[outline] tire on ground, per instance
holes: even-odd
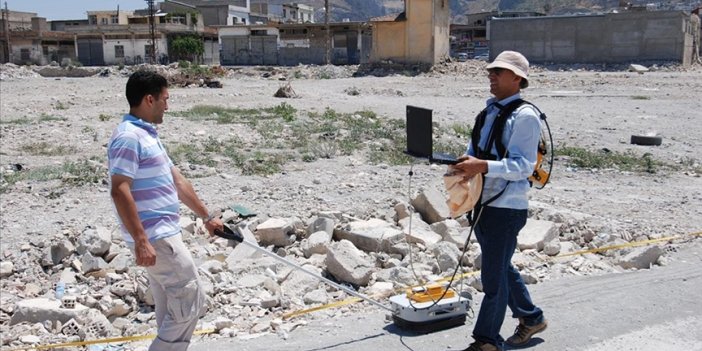
[[[653,146],[657,146],[661,145],[662,141],[662,137],[658,136],[649,136],[635,135],[631,135],[631,139],[630,143],[633,144],[638,145]]]

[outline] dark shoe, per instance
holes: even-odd
[[[494,345],[488,343],[484,343],[479,341],[474,341],[469,347],[462,351],[499,351],[499,349]]]
[[[506,340],[506,343],[511,346],[522,346],[528,343],[534,335],[543,331],[547,328],[547,321],[545,320],[538,324],[531,326],[527,326],[524,322],[522,318],[519,319],[520,323],[516,328],[514,334]]]

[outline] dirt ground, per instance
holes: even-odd
[[[532,207],[553,209],[587,220],[570,226],[588,225],[597,233],[638,240],[699,232],[702,215],[701,138],[702,66],[687,68],[674,68],[640,74],[624,71],[597,71],[582,69],[535,69],[523,97],[539,106],[547,114],[557,148],[574,147],[597,152],[629,153],[677,167],[658,167],[649,172],[575,167],[566,156],[557,158],[549,187],[541,191],[531,190]],[[179,113],[203,104],[231,108],[263,109],[286,103],[297,109],[298,115],[324,112],[327,107],[344,114],[367,110],[375,112],[382,121],[404,118],[406,104],[434,109],[434,121],[443,126],[458,124],[472,125],[474,116],[482,109],[489,93],[487,79],[478,63],[478,69],[461,69],[463,63],[452,63],[445,72],[414,76],[392,75],[385,77],[332,77],[328,79],[301,79],[278,80],[275,75],[263,78],[256,69],[244,68],[221,80],[223,89],[170,88],[169,113],[158,130],[165,144],[202,143],[209,139],[251,138],[252,131],[238,124],[222,124],[179,117]],[[338,211],[360,218],[380,217],[392,210],[394,204],[407,201],[423,188],[442,189],[444,168],[419,162],[413,166],[412,188],[408,190],[408,165],[371,164],[364,155],[358,153],[307,162],[299,160],[286,163],[281,171],[268,176],[246,175],[229,163],[219,163],[209,171],[192,178],[193,185],[211,209],[238,203],[266,217],[298,217],[306,220],[319,211]],[[123,94],[127,76],[113,73],[107,77],[69,78],[22,77],[0,81],[0,164],[7,177],[21,165],[22,172],[84,159],[98,170],[106,163],[106,141],[129,107]],[[0,195],[0,242],[3,252],[15,251],[21,244],[43,242],[64,231],[79,232],[88,225],[116,227],[107,185],[99,178],[95,184],[69,186],[57,179],[20,181],[5,187]],[[664,139],[661,146],[630,145],[631,135],[659,135]],[[273,98],[274,92],[289,81],[299,97],[292,99]],[[57,149],[52,155],[35,155],[37,147]],[[552,272],[550,278],[559,279],[568,273]],[[674,260],[675,250],[666,251]]]
[[[702,94],[702,69],[698,67],[649,73],[539,70],[531,75],[531,86],[524,91],[525,98],[536,103],[548,116],[556,146],[573,146],[595,151],[606,149],[619,152],[631,151],[639,157],[650,153],[653,159],[672,164],[691,164],[699,170],[702,128],[699,111]],[[73,78],[29,78],[4,81],[0,84],[2,121],[0,145],[2,165],[20,164],[26,169],[93,157],[96,163],[105,163],[105,145],[111,132],[127,109],[124,88],[126,77],[113,75],[109,77]],[[292,80],[298,99],[278,99],[271,96],[285,82],[240,74],[223,80],[224,89],[172,88],[169,110],[173,114],[203,104],[234,108],[266,108],[285,102],[304,112],[322,112],[328,107],[340,112],[372,110],[381,118],[403,119],[406,104],[433,108],[435,121],[442,125],[464,123],[470,126],[476,113],[482,108],[488,93],[486,77],[479,70],[477,74],[403,76]],[[399,199],[407,199],[407,166],[370,165],[362,157],[354,155],[310,162],[292,162],[285,165],[283,172],[265,177],[241,175],[238,169],[219,167],[213,175],[194,179],[195,187],[210,206],[225,207],[232,203],[240,203],[262,214],[277,216],[292,214],[305,218],[320,210],[336,210],[364,217],[384,211]],[[660,235],[683,234],[700,229],[698,219],[702,213],[702,181],[699,174],[688,170],[651,173],[570,167],[565,159],[556,161],[551,185],[546,190],[530,192],[533,201],[594,216],[613,232],[620,231]],[[1,197],[3,244],[19,241],[29,232],[39,235],[51,235],[67,228],[96,224],[113,227],[115,223],[105,185],[59,188],[56,182],[31,181],[18,183]],[[196,141],[247,134],[240,127],[167,116],[159,131],[165,143]],[[418,163],[412,191],[425,187],[440,187],[443,168]],[[71,153],[55,156],[31,156],[26,147],[40,142],[71,147]],[[630,135],[655,133],[663,137],[663,144],[657,147],[630,145]],[[8,123],[23,118],[36,121],[29,124]],[[347,93],[348,89],[355,89],[360,93],[354,96]]]

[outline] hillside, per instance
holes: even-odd
[[[460,22],[462,15],[473,13],[486,12],[499,9],[503,11],[537,11],[552,15],[573,14],[607,12],[618,8],[620,1],[616,0],[448,0],[454,22]],[[330,0],[331,6],[331,21],[336,22],[346,19],[353,21],[365,21],[371,18],[403,11],[404,0]],[[678,0],[663,2],[655,2],[643,0],[631,0],[627,2],[639,5],[643,5],[651,3],[660,4],[660,8],[674,8],[678,6],[690,6],[691,2]],[[324,22],[324,0],[302,0],[298,2],[314,6],[317,10],[315,15],[318,22]],[[284,0],[271,0],[271,3],[284,3],[290,1]]]

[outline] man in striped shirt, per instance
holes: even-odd
[[[136,257],[137,265],[146,267],[150,280],[150,286],[154,300],[158,334],[149,351],[172,350],[186,350],[198,320],[205,310],[205,295],[192,256],[182,240],[179,222],[180,200],[202,219],[211,236],[216,229],[224,229],[221,220],[211,215],[190,184],[172,163],[159,139],[156,125],[162,123],[168,100],[168,84],[165,78],[155,72],[140,70],[131,75],[126,86],[126,95],[131,109],[112,134],[108,147],[108,156],[111,185],[111,194],[124,238]]]

